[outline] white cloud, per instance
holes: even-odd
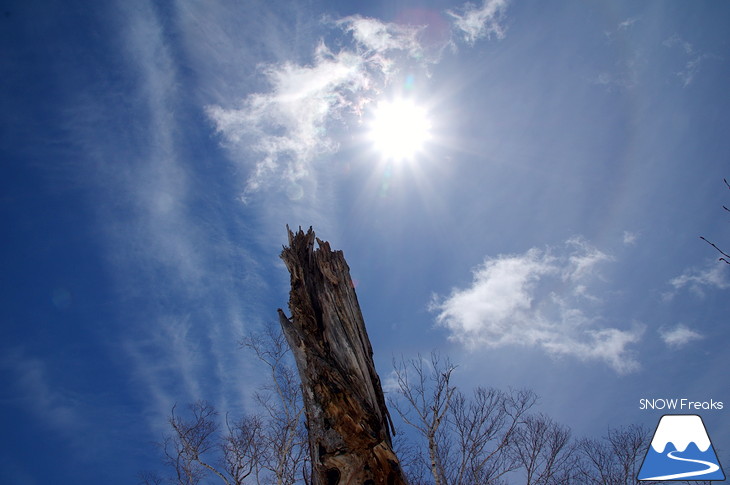
[[[660,336],[668,347],[678,348],[682,347],[693,341],[703,339],[704,336],[686,327],[685,325],[680,324],[670,329],[663,328],[659,329]]]
[[[217,106],[208,107],[208,114],[215,123],[217,129],[227,141],[235,145],[247,141],[252,144],[247,147],[263,156],[256,164],[245,189],[249,192],[256,190],[274,174],[289,182],[294,182],[308,175],[310,161],[318,155],[335,150],[337,145],[327,134],[327,124],[331,117],[347,109],[355,110],[357,103],[356,96],[365,94],[371,87],[372,80],[365,66],[366,60],[361,56],[349,51],[342,51],[336,54],[329,51],[323,43],[316,48],[313,66],[301,66],[290,63],[268,67],[265,73],[272,88],[269,93],[256,93],[247,97],[240,108],[228,109]]]
[[[466,3],[462,8],[460,13],[447,9],[446,13],[453,18],[454,27],[460,32],[467,44],[473,45],[477,40],[494,35],[498,38],[503,38],[505,34],[505,29],[501,22],[508,4],[507,0],[483,0],[482,6],[478,7],[471,3]]]
[[[703,297],[705,289],[713,288],[720,289],[725,289],[730,287],[730,283],[726,277],[727,269],[724,265],[712,263],[705,269],[692,268],[687,270],[681,275],[672,279],[669,283],[674,287],[674,293],[665,294],[665,299],[671,299],[676,292],[684,288],[687,288],[698,296]]]
[[[565,243],[573,250],[568,257],[568,265],[564,267],[563,278],[569,280],[577,281],[589,276],[596,266],[600,263],[612,260],[611,257],[588,244],[583,238],[572,238]]]
[[[618,31],[623,31],[627,30],[640,19],[637,17],[631,17],[619,23],[618,27],[617,28]]]
[[[257,190],[274,178],[294,183],[310,174],[313,160],[319,155],[337,150],[338,145],[329,133],[333,122],[341,121],[349,114],[359,115],[372,98],[386,86],[398,56],[420,57],[422,49],[418,41],[419,28],[381,22],[374,19],[352,16],[333,22],[344,31],[352,35],[353,46],[334,53],[322,42],[316,47],[311,65],[288,63],[266,66],[264,73],[271,88],[268,92],[250,94],[238,108],[208,107],[207,111],[217,130],[232,145],[243,145],[263,156],[256,163],[247,183],[246,193]]]
[[[692,44],[682,39],[682,38],[675,34],[664,41],[663,45],[667,47],[678,47],[682,49],[687,55],[693,55],[695,52]]]
[[[490,347],[510,345],[523,345],[542,348],[552,355],[572,356],[584,360],[602,360],[621,373],[638,369],[638,362],[631,356],[628,347],[640,339],[644,329],[638,324],[629,330],[602,327],[598,324],[600,319],[590,314],[589,309],[601,300],[590,294],[589,286],[596,278],[599,264],[612,260],[609,256],[580,239],[569,240],[560,252],[531,249],[523,254],[501,256],[487,260],[473,271],[473,281],[467,289],[454,289],[447,298],[433,297],[429,309],[437,313],[436,322],[450,331],[450,338],[471,347]]]
[[[623,236],[623,243],[626,245],[633,245],[637,242],[639,235],[636,233],[628,231],[624,231]]]
[[[682,83],[683,87],[689,86],[694,80],[700,69],[702,63],[708,59],[716,58],[716,56],[709,54],[697,52],[693,45],[675,34],[664,41],[663,46],[670,48],[678,48],[686,55],[685,68],[675,73]]]
[[[686,87],[690,85],[693,81],[700,69],[701,62],[712,57],[708,55],[704,54],[693,58],[687,61],[685,65],[685,69],[676,73],[682,82],[683,86]]]
[[[630,17],[620,22],[614,30],[608,30],[603,32],[609,42],[613,42],[617,36],[621,35],[631,29],[634,24],[641,19],[638,17]]]
[[[362,17],[358,15],[344,18],[334,22],[346,32],[351,33],[355,41],[367,50],[373,52],[382,53],[393,50],[404,51],[415,57],[420,56],[423,49],[418,37],[423,27],[382,22],[376,19]]]
[[[518,335],[510,331],[511,321],[515,316],[527,321],[532,308],[534,287],[542,276],[557,271],[552,258],[535,248],[520,256],[505,256],[495,260],[489,260],[475,270],[472,287],[462,290],[454,290],[446,300],[432,303],[432,310],[438,310],[437,323],[459,332],[459,336],[472,335],[493,344],[514,343],[510,340]],[[539,321],[529,323],[529,333],[534,335],[542,328]],[[485,320],[491,323],[485,326]]]
[[[311,63],[304,65],[287,62],[265,66],[262,70],[270,89],[249,95],[237,106],[207,106],[207,113],[230,148],[256,153],[259,157],[253,164],[242,198],[276,180],[290,186],[305,178],[313,176],[313,162],[319,155],[335,152],[339,148],[332,131],[350,115],[359,116],[366,105],[385,89],[401,62],[406,58],[425,68],[438,60],[444,47],[449,44],[425,46],[421,38],[427,27],[391,23],[355,15],[332,21],[325,19],[324,23],[337,28],[350,36],[342,39],[342,47],[335,53],[322,40],[314,51]],[[494,35],[504,37],[504,30],[500,23],[507,5],[506,0],[487,0],[479,8],[467,2],[460,13],[447,12],[454,20],[455,27],[470,44],[483,37]]]

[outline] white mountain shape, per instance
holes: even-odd
[[[652,448],[659,453],[663,453],[666,446],[669,442],[673,443],[678,452],[685,451],[690,442],[694,442],[700,451],[704,452],[711,446],[711,442],[699,415],[666,415],[661,418],[651,443]]]

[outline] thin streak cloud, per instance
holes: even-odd
[[[130,376],[126,392],[143,402],[152,428],[159,431],[172,404],[180,398],[195,400],[207,395],[220,382],[229,382],[244,360],[235,342],[250,320],[246,305],[262,291],[258,264],[240,238],[235,241],[224,224],[216,196],[218,178],[201,178],[200,166],[189,150],[190,140],[182,140],[180,133],[192,133],[186,119],[186,99],[180,82],[179,59],[165,33],[164,23],[152,4],[143,2],[134,7],[120,6],[119,24],[122,38],[119,64],[128,72],[133,86],[127,97],[126,108],[134,120],[117,133],[109,133],[102,123],[92,124],[76,115],[67,122],[79,145],[96,147],[90,152],[97,184],[105,189],[95,193],[95,209],[104,256],[112,277],[113,294],[121,302],[120,321],[109,322],[108,351],[125,363],[125,375]],[[225,401],[229,397],[251,392],[236,381],[211,400]],[[108,98],[87,98],[87,111],[112,112]],[[119,142],[132,131],[143,133],[133,146]],[[225,214],[227,223],[239,222],[237,214]],[[246,296],[239,289],[245,284]]]

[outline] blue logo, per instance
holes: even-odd
[[[638,480],[666,481],[681,480],[691,481],[696,480],[724,480],[725,476],[714,450],[701,417],[697,415],[664,415],[660,420],[638,475]]]

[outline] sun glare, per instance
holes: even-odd
[[[370,139],[378,152],[388,159],[399,160],[411,159],[421,150],[430,137],[430,130],[431,126],[426,110],[410,100],[402,99],[380,102],[375,108],[369,134]]]

